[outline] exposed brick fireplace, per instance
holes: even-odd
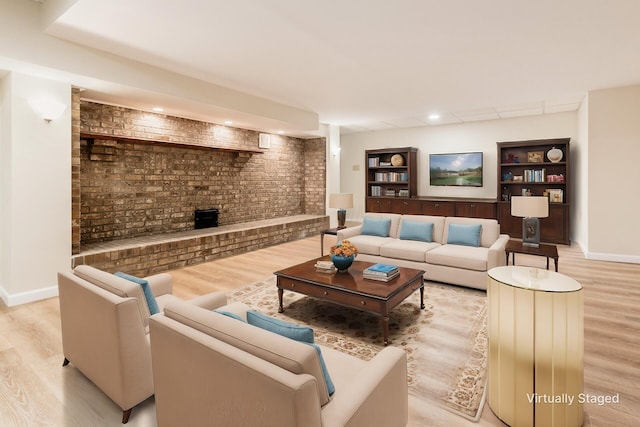
[[[78,150],[74,150],[74,165],[79,162],[78,178],[73,180],[73,195],[80,195],[74,205],[74,219],[79,208],[78,220],[74,220],[74,253],[81,251],[83,245],[107,241],[190,230],[194,228],[194,210],[217,207],[221,226],[304,214],[324,215],[325,151],[325,138],[308,140],[274,135],[271,139],[271,147],[261,153],[253,153],[258,147],[258,132],[82,101],[74,94],[74,109],[79,111]],[[117,136],[134,139],[120,140],[94,138],[79,139],[80,134],[104,135],[110,138]],[[222,147],[229,151],[238,148],[239,152],[215,150],[211,147]],[[154,143],[136,142],[136,139],[159,142]]]

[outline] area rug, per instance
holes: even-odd
[[[393,310],[390,316],[389,333],[391,345],[405,349],[408,359],[408,382],[412,405],[409,412],[415,417],[427,419],[433,403],[471,421],[478,421],[483,408],[486,379],[487,345],[486,308],[486,292],[437,283],[425,283],[425,310],[419,309],[419,291],[413,294]],[[316,342],[368,361],[383,348],[383,338],[379,318],[364,312],[325,302],[293,292],[284,291],[284,313],[278,313],[278,299],[274,276],[239,289],[229,294],[229,301],[240,301],[263,313],[291,322],[311,325],[314,329]]]

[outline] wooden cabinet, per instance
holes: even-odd
[[[496,219],[497,215],[496,210],[496,203],[492,202],[458,201],[455,204],[455,216],[463,217]]]
[[[417,148],[404,147],[406,148],[393,148],[370,150],[366,150],[366,188],[365,192],[367,200],[366,205],[369,212],[370,201],[380,197],[394,197],[406,199],[416,197],[417,195]]]
[[[391,199],[385,198],[367,198],[366,203],[366,212],[384,213],[388,213],[392,212],[391,205]]]
[[[570,214],[570,138],[505,142],[497,142],[498,171],[497,176],[497,188],[500,199],[498,206],[498,220],[501,226],[501,232],[521,239],[523,219],[511,216],[510,200],[512,196],[530,195],[537,196],[550,196],[549,217],[541,219],[541,241],[549,243],[570,244]]]
[[[420,200],[416,199],[403,199],[400,198],[396,199],[390,199],[391,212],[395,213],[404,214],[418,215],[422,214],[422,209],[421,205]]]
[[[455,202],[451,201],[429,200],[422,200],[422,215],[441,216],[455,216],[456,209]]]

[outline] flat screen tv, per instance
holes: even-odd
[[[483,152],[471,152],[465,153],[430,154],[430,186],[460,186],[483,187]]]

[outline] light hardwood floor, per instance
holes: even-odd
[[[58,298],[8,308],[0,302],[0,426],[120,426],[121,410],[71,365],[64,368],[60,334]],[[620,394],[619,403],[604,404],[590,403],[585,405],[585,426],[636,426],[640,416],[640,265],[601,262],[585,260],[580,250],[574,247],[561,246],[559,271],[580,281],[584,287],[585,363],[585,392],[597,397]],[[277,270],[320,255],[320,238],[313,237],[170,272],[174,279],[174,294],[187,298],[218,290],[228,291],[265,278]],[[449,426],[503,426],[485,405],[481,421],[475,424],[435,407],[432,425]],[[153,397],[134,408],[128,426],[156,426]],[[545,258],[517,255],[517,263],[544,268]],[[325,236],[325,249],[333,243],[332,236]]]

